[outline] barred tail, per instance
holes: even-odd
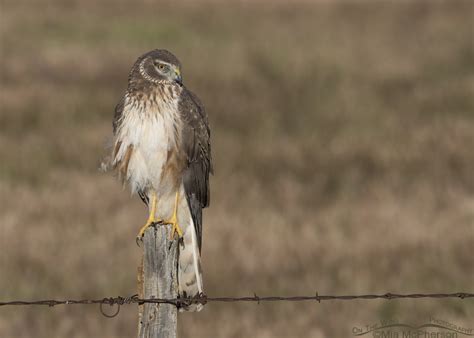
[[[183,239],[179,249],[178,274],[178,291],[180,297],[193,297],[203,292],[202,272],[201,268],[200,253],[195,226],[191,216],[190,219],[190,224],[183,229]],[[192,305],[180,309],[180,311],[200,311],[204,305],[201,304],[190,304]]]

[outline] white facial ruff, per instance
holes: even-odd
[[[147,73],[144,66],[145,62],[148,59],[143,59],[145,60],[142,60],[139,66],[139,71],[143,78],[155,84],[171,84],[172,82],[173,81],[163,80],[159,80],[152,77]]]

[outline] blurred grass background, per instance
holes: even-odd
[[[99,173],[97,169],[110,132],[114,106],[125,90],[129,68],[140,54],[155,48],[168,48],[182,60],[185,83],[202,98],[210,116],[216,173],[212,179],[212,202],[204,217],[203,263],[206,293],[213,296],[263,295],[381,293],[472,291],[474,283],[474,92],[473,1],[340,2],[250,3],[187,2],[181,5],[148,1],[2,1],[1,5],[0,160],[0,299],[89,298],[135,294],[140,250],[134,243],[135,235],[147,216],[144,206],[110,176]],[[469,300],[393,300],[282,304],[208,304],[202,313],[180,315],[179,329],[181,337],[350,337],[353,327],[393,318],[416,325],[425,324],[431,316],[473,328],[474,304]],[[0,337],[133,337],[136,333],[136,306],[125,306],[114,320],[103,318],[95,306],[0,308]]]

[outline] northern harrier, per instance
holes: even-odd
[[[212,171],[210,141],[210,132],[207,115],[200,100],[182,84],[181,65],[177,58],[167,50],[153,50],[139,57],[130,71],[127,91],[116,107],[113,123],[114,139],[114,147],[110,163],[118,172],[123,181],[129,184],[133,193],[137,193],[150,210],[148,220],[138,233],[137,240],[141,239],[147,227],[155,223],[163,223],[172,224],[172,236],[178,235],[182,239],[179,247],[178,280],[180,296],[195,296],[203,291],[200,258],[202,239],[202,209],[209,205],[209,175]],[[185,310],[200,311],[203,305],[195,304]]]

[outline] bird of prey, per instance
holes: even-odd
[[[131,187],[132,193],[137,193],[149,209],[149,218],[138,233],[137,240],[141,240],[145,230],[152,224],[163,223],[172,225],[171,238],[180,237],[178,271],[179,296],[193,297],[203,292],[200,256],[202,241],[202,209],[209,206],[209,175],[212,171],[210,137],[210,132],[207,115],[199,98],[182,84],[181,63],[170,51],[158,49],[144,54],[137,59],[129,74],[128,87],[125,94],[116,107],[113,121],[114,143],[109,165],[118,172],[119,177]],[[193,304],[184,309],[191,311],[200,311],[202,304]]]

